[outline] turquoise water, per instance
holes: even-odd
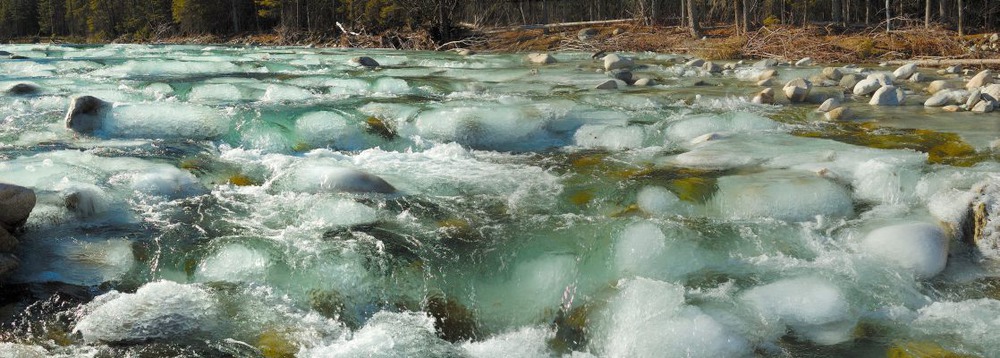
[[[11,45],[0,48],[32,59],[0,61],[0,90],[24,82],[38,87],[34,93],[0,96],[0,180],[33,188],[40,196],[18,250],[23,265],[10,279],[1,313],[0,356],[62,356],[541,357],[752,357],[886,356],[890,349],[943,349],[976,357],[1000,353],[996,253],[961,242],[956,235],[975,185],[1000,180],[989,144],[1000,135],[1000,117],[924,109],[919,85],[910,85],[907,107],[875,109],[865,99],[845,101],[857,117],[846,122],[827,122],[808,104],[751,105],[760,70],[744,64],[722,75],[678,64],[679,56],[637,53],[635,75],[656,79],[658,86],[595,90],[608,77],[587,53],[557,53],[558,64],[527,65],[522,54],[460,56],[448,53],[290,48],[113,45],[94,47]],[[63,125],[72,98],[89,94],[110,103],[95,134],[75,134]],[[779,82],[819,74],[820,67],[778,67]],[[373,56],[383,67],[368,70],[351,64],[351,57]],[[969,150],[939,156],[941,142]],[[841,96],[837,88],[815,89]]]

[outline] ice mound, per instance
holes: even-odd
[[[446,142],[454,142],[477,149],[508,151],[550,147],[558,144],[545,129],[547,124],[545,120],[518,107],[511,108],[510,106],[498,107],[476,106],[478,107],[462,107],[433,110],[420,113],[415,120],[415,125],[420,136],[428,139]]]
[[[614,150],[634,149],[642,147],[645,137],[645,132],[643,128],[638,126],[618,126],[596,125],[583,125],[574,133],[574,138],[576,145],[588,148],[603,148]]]
[[[660,228],[651,222],[643,221],[628,226],[619,236],[613,246],[614,255],[613,260],[615,271],[627,277],[636,276],[659,279],[676,279],[705,267],[705,263],[697,248],[693,244],[677,239],[681,235],[693,236],[697,234],[682,232],[678,229],[671,231],[669,239]]]
[[[765,172],[765,173],[736,176],[728,176],[717,179],[718,190],[712,198],[711,203],[723,217],[734,219],[770,218],[789,221],[805,221],[814,219],[817,215],[840,217],[853,215],[853,205],[850,194],[846,188],[819,176],[805,173],[783,172]]]
[[[340,113],[325,111],[308,113],[296,119],[295,128],[300,138],[313,147],[330,147],[343,150],[355,150],[367,147],[365,136],[357,126],[349,123],[347,119]]]
[[[405,80],[396,78],[384,77],[376,80],[371,87],[371,91],[377,94],[388,95],[399,95],[408,94],[411,90],[410,85]]]
[[[295,102],[304,101],[313,98],[314,94],[308,90],[294,86],[286,85],[271,84],[267,86],[264,94],[261,99],[262,101],[269,102]]]
[[[828,345],[849,341],[857,319],[852,313],[850,305],[840,289],[824,279],[815,277],[801,277],[782,280],[749,289],[741,295],[741,299],[755,309],[767,328],[763,328],[779,335],[785,333],[784,325],[790,328],[798,335],[819,344]]]
[[[233,84],[225,83],[213,83],[211,84],[201,84],[193,86],[188,94],[188,100],[192,102],[222,103],[229,102],[236,102],[248,99],[240,88]]]
[[[869,160],[858,165],[853,182],[855,196],[863,200],[892,204],[908,203],[916,199],[915,188],[921,177],[920,167],[921,163],[914,163],[898,158],[882,158]]]
[[[142,88],[142,92],[146,95],[156,100],[162,100],[174,95],[175,91],[169,84],[160,82],[158,82],[149,84]]]
[[[459,357],[463,355],[458,348],[439,338],[435,335],[434,319],[426,314],[409,312],[397,313],[383,311],[377,313],[359,330],[349,340],[337,342],[330,345],[305,349],[299,352],[299,356],[318,358],[330,358],[377,357],[381,358],[404,357]]]
[[[133,76],[185,76],[234,73],[242,73],[246,71],[235,64],[229,62],[207,61],[200,61],[150,60],[131,60],[119,65],[108,67],[91,72],[91,75],[103,77],[119,78]]]
[[[107,213],[110,209],[112,197],[100,187],[96,185],[87,183],[71,182],[66,177],[53,188],[61,193],[67,208],[80,218],[88,218],[100,216]]]
[[[677,212],[683,210],[683,205],[677,195],[662,187],[656,186],[646,186],[637,193],[637,204],[642,211],[654,215],[665,215]]]
[[[205,189],[193,174],[189,172],[170,166],[158,166],[143,172],[137,173],[132,177],[132,188],[136,191],[149,195],[165,197],[170,199],[174,199],[196,195],[203,193]]]
[[[566,254],[546,254],[518,263],[509,271],[509,278],[490,278],[493,280],[500,279],[499,282],[493,281],[482,284],[479,295],[480,318],[487,323],[497,323],[501,326],[535,324],[545,321],[562,303],[563,296],[574,283],[577,273],[577,264],[575,256]]]
[[[356,169],[317,160],[307,160],[291,169],[286,177],[281,178],[281,186],[297,191],[310,193],[331,192],[376,193],[393,193],[397,190],[389,183],[378,176]]]
[[[155,340],[175,341],[210,331],[217,325],[217,304],[208,292],[194,285],[185,285],[167,281],[156,281],[144,285],[133,294],[122,293],[115,291],[99,296],[85,306],[82,311],[82,317],[76,324],[72,332],[81,334],[84,340],[90,343],[131,343]]]
[[[301,220],[321,227],[328,228],[352,226],[375,223],[378,218],[378,213],[376,209],[354,201],[348,200],[324,197],[310,198],[308,206],[300,217]]]
[[[752,349],[748,341],[697,308],[685,304],[684,287],[675,284],[641,278],[620,282],[618,293],[608,304],[606,309],[597,320],[592,335],[592,349],[600,352],[599,356],[616,357],[747,357],[752,355]]]
[[[776,131],[782,128],[781,124],[770,119],[746,112],[736,112],[731,114],[719,115],[700,115],[674,122],[666,129],[667,137],[670,141],[678,143],[688,143],[692,140],[703,135],[711,133],[732,134],[736,133],[747,134]]]
[[[203,260],[199,266],[196,275],[199,281],[205,282],[214,281],[241,282],[266,282],[268,271],[272,262],[266,253],[238,244],[231,244],[222,247],[213,255]]]
[[[198,139],[212,139],[220,137],[229,130],[229,121],[218,112],[211,108],[194,105],[171,103],[149,103],[147,104],[136,104],[116,105],[112,108],[108,117],[104,119],[103,130],[106,134],[112,137],[133,138],[173,138]]]
[[[479,342],[469,342],[461,345],[472,358],[526,358],[547,357],[551,355],[547,341],[554,337],[554,333],[551,329],[540,327],[525,327],[516,331],[500,334]]]
[[[925,223],[910,223],[883,227],[872,231],[863,239],[861,247],[864,252],[873,255],[878,259],[891,263],[913,274],[918,278],[930,278],[941,272],[945,267],[948,257],[948,239],[943,230],[936,225]]]

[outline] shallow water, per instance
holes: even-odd
[[[658,86],[607,91],[592,88],[608,78],[587,53],[559,53],[557,65],[533,66],[514,54],[462,56],[447,53],[289,48],[112,45],[96,47],[12,45],[0,49],[32,54],[32,60],[0,60],[0,90],[23,82],[39,86],[36,94],[0,96],[0,181],[32,187],[40,197],[17,251],[23,262],[0,298],[0,356],[410,357],[415,356],[480,357],[753,357],[883,356],[901,351],[942,350],[974,356],[1000,355],[996,256],[961,243],[946,224],[960,222],[971,187],[1000,180],[1000,167],[989,144],[1000,135],[1000,116],[925,110],[918,92],[901,108],[871,108],[866,99],[846,102],[858,118],[833,124],[812,111],[816,104],[751,105],[758,70],[746,65],[721,76],[681,65],[678,56],[638,53],[636,75],[653,78]],[[74,135],[62,123],[72,97],[89,94],[113,103],[94,135]],[[818,73],[820,67],[778,67],[780,82]],[[353,66],[348,60],[365,53],[383,65],[371,71]]]

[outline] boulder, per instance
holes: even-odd
[[[869,102],[870,105],[883,106],[898,106],[903,104],[905,97],[902,89],[895,86],[883,86],[876,91]]]
[[[902,80],[909,79],[913,75],[917,73],[917,68],[916,64],[911,63],[902,66],[896,69],[893,73],[894,77],[898,80]]]
[[[11,234],[6,230],[0,227],[0,253],[9,253],[13,252],[16,248],[18,244],[18,240]]]
[[[852,92],[856,85],[859,81],[864,80],[862,76],[858,74],[847,74],[843,75],[839,83],[840,87],[844,88],[844,89]]]
[[[824,113],[824,117],[828,120],[834,121],[839,120],[845,120],[850,119],[851,113],[847,107],[838,107]]]
[[[36,203],[36,196],[34,191],[28,188],[16,185],[0,183],[0,229],[4,229],[8,232],[12,232],[24,224],[27,220]]]
[[[463,56],[470,56],[475,54],[476,53],[472,50],[464,48],[458,48],[460,49],[455,49],[455,52],[460,55]]]
[[[941,109],[946,112],[958,112],[962,110],[962,109],[960,106],[956,105],[945,105],[947,106],[943,106]]]
[[[101,129],[104,115],[110,107],[110,103],[92,96],[81,96],[72,99],[68,110],[64,120],[67,128],[79,133],[89,133]]]
[[[909,81],[913,83],[919,83],[923,82],[927,80],[927,77],[921,73],[917,72],[919,73],[915,73],[909,77]]]
[[[702,68],[705,71],[711,73],[717,73],[722,71],[722,69],[719,65],[714,63],[710,61],[703,63]]]
[[[953,103],[958,103],[963,96],[961,92],[957,91],[949,90],[944,91],[939,91],[929,98],[924,102],[924,106],[929,107],[939,107],[947,105]]]
[[[633,84],[634,86],[643,87],[654,86],[656,85],[655,81],[649,78],[644,77],[636,80]]]
[[[685,63],[685,66],[694,67],[701,67],[704,65],[705,61],[701,59],[696,58],[689,61]]]
[[[930,83],[927,88],[926,91],[931,94],[934,94],[944,89],[951,89],[956,87],[953,84],[947,81],[943,80],[935,80]]]
[[[944,74],[961,74],[963,69],[961,65],[953,65],[946,67],[943,71]]]
[[[772,67],[777,66],[778,62],[777,60],[773,59],[764,59],[754,63],[753,67],[758,68],[768,68]]]
[[[809,66],[813,64],[813,60],[809,57],[805,57],[795,62],[795,66]]]
[[[625,30],[621,28],[614,28],[612,32],[613,35],[615,36],[620,35],[626,32],[625,31]]]
[[[758,81],[756,84],[758,86],[766,87],[774,85],[774,83],[773,78],[766,78],[768,79],[763,79]]]
[[[883,227],[872,231],[863,239],[861,247],[864,252],[893,265],[912,273],[918,278],[924,279],[935,276],[945,268],[948,257],[948,239],[943,230],[936,225],[927,223],[908,223]]]
[[[881,86],[887,86],[893,84],[893,79],[890,73],[883,72],[876,72],[868,75],[866,78],[869,79],[873,79],[877,81]]]
[[[604,64],[604,68],[608,71],[616,69],[627,69],[633,67],[634,63],[632,59],[627,57],[622,56],[615,54],[608,54],[603,58]]]
[[[629,84],[634,83],[632,72],[626,69],[617,69],[606,72],[608,75],[614,79],[620,80]]]
[[[527,57],[529,63],[536,64],[552,64],[558,61],[554,57],[547,53],[530,53]]]
[[[825,113],[840,107],[841,105],[840,101],[836,98],[828,98],[818,107],[817,111],[820,112]]]
[[[15,270],[19,267],[20,262],[17,257],[12,254],[6,253],[0,253],[0,281],[8,276]]]
[[[769,79],[776,77],[777,77],[777,71],[773,69],[766,69],[761,72],[757,77],[758,82],[759,81]]]
[[[41,91],[40,87],[33,84],[27,83],[18,83],[8,88],[5,92],[10,95],[30,95],[35,94]]]
[[[788,99],[793,102],[800,102],[805,101],[812,87],[811,83],[802,78],[796,78],[786,83],[783,88],[783,91]]]
[[[872,94],[878,90],[882,85],[875,79],[870,78],[866,78],[858,82],[853,88],[853,94],[857,96],[866,95]]]
[[[618,80],[615,80],[611,79],[613,80],[608,80],[596,86],[595,89],[615,89],[622,88],[627,86],[627,84],[622,81]]]
[[[752,103],[759,104],[774,104],[774,90],[771,88],[766,88],[759,92],[751,101]]]
[[[970,91],[969,96],[965,102],[966,108],[972,109],[982,98],[981,89],[979,88],[975,88]]]
[[[996,109],[996,102],[992,100],[982,99],[984,100],[979,101],[976,105],[972,107],[970,111],[976,113],[990,113]]]
[[[736,63],[727,63],[723,65],[723,69],[728,70],[734,70],[738,68],[738,64]]]
[[[826,67],[821,71],[822,75],[828,79],[836,81],[840,81],[842,79],[843,75],[840,69],[833,67]]]
[[[1000,84],[991,84],[986,86],[981,89],[981,93],[984,99],[988,99],[994,101],[1000,101]]]
[[[353,65],[369,68],[373,68],[381,66],[377,61],[370,57],[364,56],[357,56],[359,57],[353,57],[350,61]]]
[[[983,70],[974,76],[966,85],[966,89],[971,89],[985,86],[992,83],[992,79],[993,75],[991,70]]]
[[[592,39],[600,33],[597,29],[588,27],[578,31],[577,36],[580,41],[588,41]]]

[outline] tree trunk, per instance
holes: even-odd
[[[871,0],[865,0],[865,23],[866,25],[870,25],[870,15],[871,3],[870,5]]]
[[[841,23],[842,19],[842,13],[843,9],[840,0],[831,0],[832,10],[831,18],[834,23]]]
[[[696,4],[695,0],[687,0],[688,4],[688,10],[689,26],[691,34],[693,38],[697,39],[701,37],[701,30],[698,21],[698,9],[696,9]]]
[[[958,30],[959,36],[964,36],[963,27],[963,0],[959,0],[957,1],[958,7]]]
[[[891,25],[890,27],[891,21],[891,17],[890,12],[891,14],[890,0],[885,0],[886,20],[886,25],[887,33],[891,31]]]
[[[946,22],[946,0],[940,0],[938,1],[939,7],[939,16],[938,21],[942,22],[942,23]]]
[[[747,11],[748,9],[747,4],[747,0],[743,0],[741,1],[742,9],[742,31],[744,35],[747,34],[748,30],[748,20]]]
[[[686,0],[681,0],[680,3],[681,6],[680,11],[680,22],[679,27],[684,27],[687,23],[686,6]]]
[[[930,22],[931,4],[931,0],[925,0],[925,28],[929,28]]]
[[[736,36],[739,36],[740,32],[739,15],[739,1],[741,0],[733,0],[734,11],[733,13],[734,17],[733,20],[734,28],[734,32]]]

